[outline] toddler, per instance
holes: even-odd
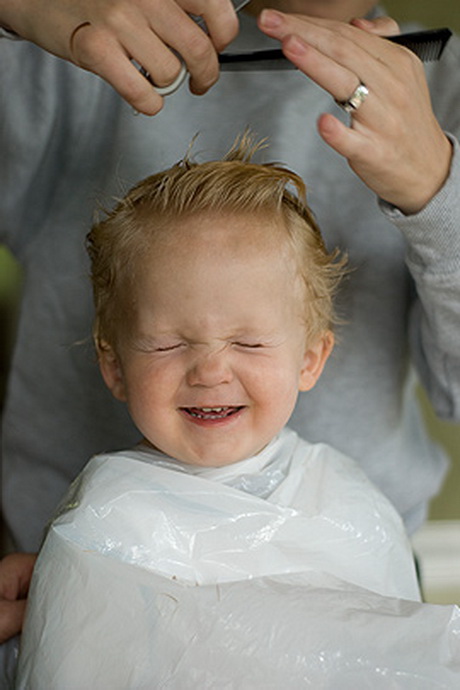
[[[132,450],[105,453],[92,459],[70,490],[51,527],[36,566],[23,639],[20,687],[68,689],[82,687],[164,687],[160,670],[176,632],[172,616],[165,631],[165,593],[172,582],[197,589],[267,577],[317,573],[384,595],[416,600],[419,596],[411,554],[399,515],[352,461],[325,444],[311,444],[286,427],[300,391],[310,391],[320,376],[333,347],[334,294],[346,268],[337,251],[328,252],[305,200],[305,185],[296,174],[278,165],[252,163],[256,147],[248,136],[241,137],[223,160],[197,163],[189,158],[139,183],[88,234],[96,314],[94,336],[102,375],[113,396],[125,402],[143,440]],[[192,634],[200,635],[200,623],[195,621]],[[178,599],[170,595],[167,607]]]

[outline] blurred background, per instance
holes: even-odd
[[[442,422],[436,418],[423,392],[419,392],[427,423],[432,435],[447,451],[452,459],[451,468],[441,492],[431,505],[429,521],[413,539],[415,551],[420,559],[425,599],[434,603],[460,603],[460,426]],[[429,28],[448,27],[460,35],[460,2],[453,0],[387,0],[383,4],[389,14],[401,23],[416,21]]]
[[[425,599],[434,603],[460,603],[460,426],[442,422],[436,418],[424,394],[420,390],[420,397],[428,426],[432,435],[447,451],[452,459],[452,466],[442,491],[431,505],[429,521],[414,539],[414,548],[420,560],[424,584]],[[4,395],[9,359],[14,338],[17,308],[21,289],[21,272],[11,256],[0,244],[0,405]],[[460,34],[460,2],[452,0],[388,0],[384,4],[389,14],[400,22],[415,21],[432,28],[446,26]]]

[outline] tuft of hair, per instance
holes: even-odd
[[[291,245],[305,288],[305,322],[309,337],[313,338],[337,323],[332,300],[345,271],[346,258],[337,251],[327,252],[320,230],[306,200],[306,187],[301,177],[278,163],[253,163],[254,155],[267,145],[264,140],[257,142],[248,131],[236,138],[232,147],[222,159],[200,163],[193,160],[189,152],[183,159],[168,169],[145,178],[131,189],[100,222],[95,223],[87,237],[87,248],[91,262],[91,275],[96,313],[94,335],[98,348],[105,341],[115,347],[135,308],[133,288],[140,263],[147,254],[153,243],[165,239],[165,233],[174,233],[174,220],[203,213],[216,214],[254,215],[270,218],[279,217],[285,227],[287,240]]]

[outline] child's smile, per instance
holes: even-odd
[[[206,425],[222,422],[224,423],[230,420],[236,414],[240,413],[245,409],[244,406],[226,406],[222,407],[200,407],[180,408],[184,413],[189,416],[194,423]]]

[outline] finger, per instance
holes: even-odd
[[[156,13],[152,29],[164,44],[174,49],[184,61],[190,74],[190,88],[194,94],[203,94],[216,82],[219,76],[219,68],[217,56],[217,51],[222,49],[237,35],[238,23],[231,0],[183,0],[168,9],[168,12]],[[191,18],[190,13],[204,20],[200,25]]]
[[[185,63],[190,74],[190,88],[194,94],[203,94],[216,82],[219,76],[219,68],[216,50],[210,38],[190,17],[186,16],[186,20],[181,24],[180,31],[176,31],[172,37],[169,33],[170,29],[169,21],[167,26],[157,27],[158,33],[163,40],[180,54]]]
[[[163,106],[163,98],[159,95],[148,81],[131,62],[130,57],[113,36],[102,29],[97,29],[90,25],[84,26],[74,35],[71,52],[73,61],[79,66],[98,75],[109,83],[135,110],[148,115],[153,115],[160,111]]]
[[[293,63],[316,83],[330,93],[337,102],[347,101],[351,98],[360,84],[364,83],[360,76],[354,72],[344,67],[295,36],[290,36],[283,43],[283,52]],[[388,116],[388,103],[370,89],[368,95],[358,109],[353,112],[353,120],[368,122],[373,131],[378,131],[385,127]],[[387,77],[379,75],[380,83],[387,81]],[[381,72],[381,66],[377,68]]]
[[[136,42],[131,42],[127,39],[125,43],[127,52],[149,75],[153,84],[159,87],[165,87],[171,84],[177,77],[180,71],[182,64],[179,57],[169,48],[165,44],[161,39],[152,32],[148,31],[141,34]]]
[[[382,40],[380,36],[374,35],[349,24],[302,15],[288,15],[270,10],[264,10],[259,18],[259,26],[268,35],[281,41],[285,40],[289,35],[297,35],[305,42],[313,46],[322,53],[332,58],[337,62],[358,73],[365,68],[378,63],[391,66],[397,54],[410,54],[407,50],[388,41]]]
[[[360,79],[351,71],[336,62],[293,34],[282,42],[284,55],[316,83],[327,91],[338,101],[345,101],[360,83]]]
[[[400,31],[398,23],[390,17],[380,17],[373,20],[368,20],[364,18],[355,18],[350,21],[351,25],[369,33],[384,37],[398,35]]]
[[[158,13],[155,17],[155,23],[145,32],[140,16],[138,22],[133,23],[119,32],[118,39],[124,47],[150,74],[155,84],[165,86],[173,82],[180,69],[180,62],[170,49],[174,50],[184,61],[191,76],[191,87],[194,93],[204,93],[218,80],[219,70],[216,51],[209,36],[193,19],[174,3],[168,13]]]
[[[236,36],[238,32],[238,20],[231,0],[194,0],[192,5],[190,0],[183,1],[178,3],[185,8],[188,12],[202,17],[205,22],[209,35],[216,51],[221,52]]]
[[[169,85],[175,80],[181,68],[181,63],[179,59],[150,29],[146,29],[142,24],[130,31],[122,32],[115,41],[112,37],[101,30],[97,31],[94,27],[87,23],[82,25],[73,33],[71,46],[73,61],[81,67],[100,74],[101,67],[107,60],[110,45],[114,46],[110,59],[117,59],[117,55],[121,52],[123,59],[132,58],[150,74],[153,84],[162,87]],[[86,27],[87,31],[83,32]]]
[[[26,600],[20,600],[18,601],[0,601],[0,644],[6,642],[7,640],[21,632],[24,618],[26,604]]]
[[[190,85],[193,93],[205,93],[218,78],[219,72],[216,50],[226,45],[236,34],[238,24],[232,3],[228,0],[152,0],[147,4],[141,2],[117,5],[112,12],[91,16],[89,21],[82,22],[73,32],[70,44],[70,59],[76,64],[102,77],[126,100],[138,111],[151,115],[155,114],[163,107],[163,100],[150,84],[130,63],[132,58],[149,74],[153,84],[164,87],[174,82],[182,67],[180,57],[184,60],[191,77]],[[193,21],[188,12],[202,15],[209,26],[209,35]]]
[[[324,141],[338,153],[348,159],[356,159],[357,155],[361,159],[365,160],[372,146],[372,141],[360,132],[348,127],[332,115],[324,112],[318,119],[318,130]],[[375,158],[375,150],[370,152]]]
[[[326,90],[338,101],[347,101],[360,83],[364,83],[370,92],[370,96],[362,106],[353,114],[356,119],[367,120],[376,131],[385,124],[385,120],[391,108],[402,110],[414,96],[411,92],[420,81],[420,61],[408,51],[398,52],[399,46],[394,46],[379,38],[370,35],[371,40],[379,44],[386,43],[397,51],[397,58],[389,64],[383,59],[370,54],[347,35],[339,33],[335,39],[333,30],[315,32],[323,35],[309,43],[298,35],[287,34],[282,43],[284,54],[303,72],[320,86]],[[353,30],[352,38],[356,33],[365,36],[361,30]]]
[[[382,166],[385,162],[385,157],[389,151],[387,146],[377,146],[373,135],[355,124],[351,129],[330,114],[324,113],[318,120],[318,131],[325,142],[340,155],[347,159],[352,170],[372,189],[382,198],[386,197],[387,192],[391,192],[391,175],[388,185],[381,177]]]

